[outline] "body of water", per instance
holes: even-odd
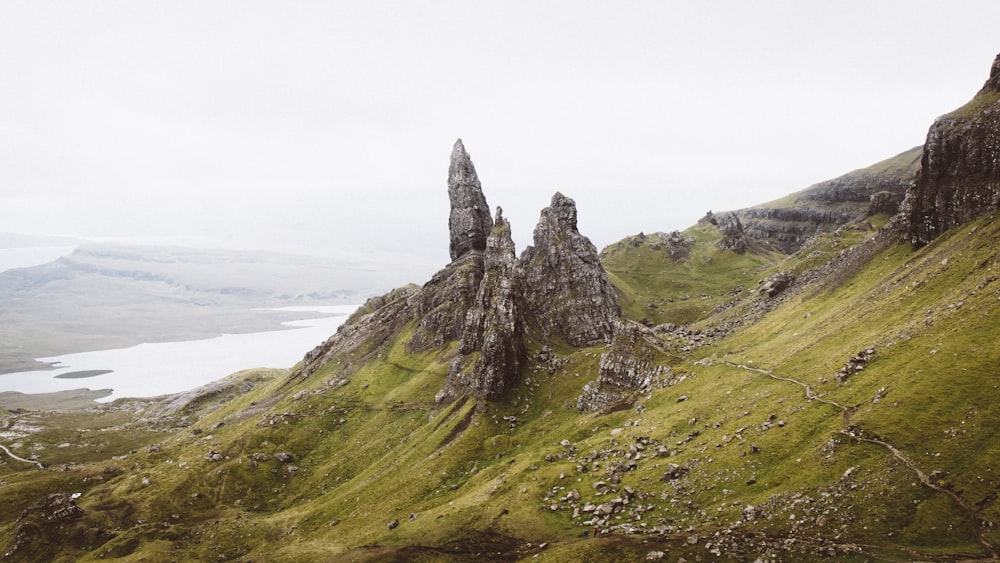
[[[112,395],[101,400],[107,401],[123,397],[147,397],[180,392],[203,385],[244,369],[259,367],[289,368],[301,360],[305,353],[331,336],[357,305],[290,307],[279,310],[303,312],[303,318],[314,312],[333,315],[281,323],[289,329],[243,334],[225,334],[215,338],[189,341],[142,344],[127,348],[70,354],[38,360],[57,365],[57,369],[0,374],[0,391],[16,391],[24,393],[42,393],[85,388],[93,390],[113,389]]]

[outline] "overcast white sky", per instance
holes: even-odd
[[[580,230],[600,248],[631,234],[688,228],[708,209],[733,209],[767,201],[920,145],[933,118],[965,103],[981,86],[1000,47],[1000,1],[986,1],[564,1],[138,2],[0,1],[0,231],[106,237],[139,237],[144,241],[334,253],[370,252],[409,281],[421,282],[448,259],[446,176],[451,144],[461,136],[474,160],[490,206],[503,205],[520,252],[528,242],[539,212],[557,189],[578,201]]]

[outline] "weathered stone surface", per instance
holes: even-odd
[[[748,239],[738,216],[734,213],[728,213],[718,220],[717,224],[724,238],[718,242],[718,247],[723,250],[728,250],[739,254],[743,254],[747,251],[749,244]]]
[[[790,286],[795,280],[795,276],[788,271],[783,271],[771,275],[761,282],[760,291],[770,297],[774,297],[782,292]]]
[[[898,194],[888,191],[880,191],[873,194],[870,198],[867,215],[873,215],[881,213],[892,215],[898,212],[902,197]]]
[[[928,243],[942,232],[1000,208],[1000,54],[993,63],[990,77],[979,92],[968,104],[936,120],[928,131],[918,180],[907,193],[901,210],[908,219],[907,237],[916,247]]]
[[[453,362],[444,388],[437,396],[438,402],[450,400],[467,391],[478,398],[494,399],[499,397],[516,382],[526,358],[526,349],[524,343],[524,325],[520,309],[518,280],[515,275],[516,256],[509,223],[502,216],[502,210],[498,207],[495,221],[484,252],[484,273],[474,304],[468,311],[459,347],[460,356]]]
[[[609,350],[600,356],[599,373],[596,381],[586,384],[577,402],[577,408],[583,412],[593,412],[612,405],[629,397],[637,391],[647,391],[654,387],[658,377],[670,371],[669,365],[655,365],[652,361],[654,352],[645,341],[642,333],[645,328],[631,323],[617,323],[615,335]]]
[[[420,319],[418,327],[408,344],[408,349],[412,352],[418,352],[441,346],[447,342],[460,339],[464,328],[466,315],[473,306],[484,274],[483,254],[476,251],[467,253],[438,272],[423,287],[415,300],[417,305],[416,314]]]
[[[560,337],[576,347],[611,341],[614,330],[614,321],[622,314],[616,293],[599,261],[596,249],[589,239],[579,233],[577,226],[577,209],[573,200],[557,192],[553,197],[549,206],[542,210],[540,219],[534,231],[533,245],[525,249],[520,258],[519,270],[526,320],[530,328],[542,339]]]
[[[471,250],[483,251],[486,246],[486,240],[492,228],[492,221],[481,185],[470,157],[466,151],[461,139],[458,139],[453,148],[449,170],[448,191],[451,207],[449,219],[450,241],[450,255],[452,260],[456,260]]]

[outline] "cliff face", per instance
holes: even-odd
[[[533,238],[534,245],[525,249],[520,258],[520,270],[526,314],[530,327],[540,338],[561,337],[573,346],[585,346],[600,342],[609,342],[613,334],[614,321],[621,313],[616,293],[600,263],[596,247],[577,230],[577,211],[573,200],[557,192],[552,198],[550,206],[542,210]]]
[[[895,213],[899,204],[919,169],[922,147],[916,147],[891,158],[872,165],[817,184],[777,201],[733,212],[742,224],[743,231],[749,239],[763,243],[786,253],[791,253],[799,249],[810,238],[818,233],[831,231],[853,220],[876,213]]]
[[[928,132],[918,179],[907,195],[902,209],[908,224],[907,237],[916,246],[928,243],[943,231],[1000,208],[1000,54],[993,63],[989,78],[977,95],[965,106],[936,120]]]

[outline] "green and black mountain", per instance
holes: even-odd
[[[3,417],[4,441],[14,455],[34,454],[47,470],[5,455],[0,461],[2,554],[10,560],[251,561],[611,561],[993,560],[1000,556],[1000,445],[995,436],[1000,423],[1000,229],[999,56],[987,84],[971,103],[933,123],[925,146],[758,208],[710,215],[684,232],[630,235],[600,252],[577,229],[577,205],[559,192],[541,213],[531,246],[517,255],[502,211],[491,215],[469,154],[456,142],[449,175],[451,261],[422,286],[407,286],[368,301],[333,335],[289,370],[252,370],[176,397],[117,402],[85,411],[17,411]]]

